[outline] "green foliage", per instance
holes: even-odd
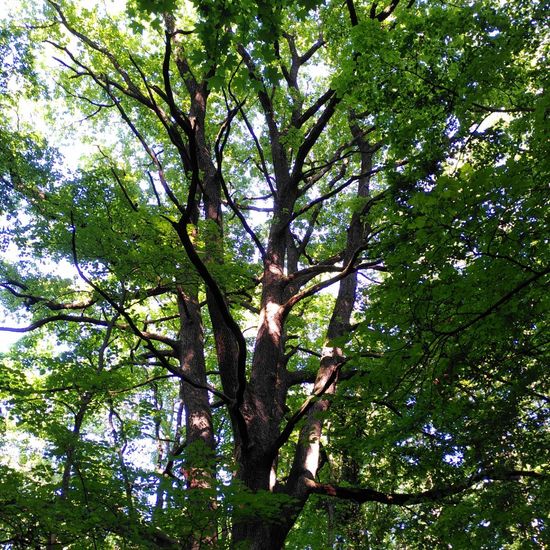
[[[45,547],[48,543],[70,548],[234,547],[235,524],[286,530],[286,520],[304,506],[286,541],[286,548],[543,548],[550,545],[547,511],[549,499],[548,314],[550,167],[548,152],[547,37],[542,25],[544,2],[417,2],[400,5],[383,21],[371,16],[371,5],[355,2],[358,24],[352,24],[348,3],[311,0],[219,1],[130,0],[121,11],[106,3],[62,2],[65,28],[53,2],[27,12],[33,24],[0,27],[0,301],[20,322],[2,321],[0,329],[27,332],[10,350],[0,354],[0,445],[7,450],[0,462],[0,539],[11,548]],[[272,393],[285,392],[278,428],[239,448],[233,386],[224,379],[223,353],[235,345],[233,328],[220,332],[217,318],[232,315],[248,348],[247,375],[270,356],[253,359],[257,330],[274,322],[260,306],[274,306],[350,268],[342,286],[359,272],[352,313],[346,319],[336,290],[312,291],[282,314],[280,372],[272,373]],[[300,429],[315,421],[324,422],[316,481],[341,487],[367,487],[381,493],[415,494],[466,483],[485,471],[493,474],[461,490],[405,506],[342,502],[327,496],[284,493],[293,480]],[[278,482],[270,489],[250,490],[272,447],[248,463],[242,455],[274,441],[309,396],[324,352],[338,348],[345,354],[336,391],[310,401],[328,403],[322,413],[301,416],[277,455]],[[286,259],[276,286],[268,287],[280,249],[267,246],[283,234]],[[249,401],[243,412],[250,425],[262,424],[261,403]],[[200,262],[186,254],[180,229],[184,227]],[[358,226],[363,235],[359,249],[346,248]],[[267,250],[267,272],[252,232]],[[328,342],[327,326],[344,325]],[[221,198],[215,217],[208,213],[218,194]],[[328,88],[336,94],[314,108]],[[315,43],[320,47],[305,60],[301,56]],[[172,16],[178,32],[164,33]],[[304,61],[293,83],[292,66]],[[213,445],[204,435],[211,420]],[[202,92],[205,112],[201,113],[196,98]],[[355,266],[342,266],[353,251]],[[200,335],[184,350],[189,334]],[[303,165],[291,170],[305,150]],[[224,299],[212,301],[214,287]]]

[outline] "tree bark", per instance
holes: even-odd
[[[320,447],[324,421],[323,417],[330,407],[330,400],[321,398],[309,409],[306,422],[300,433],[289,478],[283,491],[293,497],[296,503],[288,512],[281,525],[271,528],[272,549],[282,548],[285,540],[307,500],[309,493],[305,481],[316,478],[320,464]],[[319,369],[314,385],[313,394],[322,393],[327,396],[334,394],[337,386],[339,370],[345,359],[342,348],[329,345],[334,339],[344,336],[349,332],[351,316],[356,299],[357,281],[357,273],[353,272],[341,281],[330,321],[327,329],[326,344],[322,352]],[[357,250],[364,245],[368,237],[369,225],[365,217],[367,213],[363,207],[352,214],[347,237],[347,242],[343,260],[344,265],[353,260]],[[373,149],[363,137],[357,123],[351,123],[352,134],[359,146],[361,162],[361,173],[368,174],[372,168]],[[370,176],[359,178],[357,192],[357,196],[366,199],[370,194]]]

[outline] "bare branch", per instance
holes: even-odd
[[[246,219],[238,206],[234,202],[231,197],[227,188],[227,186],[221,172],[219,173],[221,185],[225,195],[227,203],[235,214],[239,219],[242,225],[245,230],[250,236],[254,242],[260,253],[262,260],[265,259],[266,254],[265,249],[263,245],[256,234],[249,225]]]
[[[246,115],[245,111],[241,107],[240,113],[249,133],[253,140],[259,156],[261,165],[261,170],[272,195],[275,195],[275,191],[271,180],[267,166],[263,149],[255,133],[253,128]]]
[[[51,316],[36,321],[25,327],[12,327],[0,326],[0,332],[7,332],[24,333],[33,331],[47,324],[62,321],[81,323],[85,323],[100,326],[107,326],[110,324],[106,321],[86,316],[79,316],[63,314]]]
[[[215,150],[217,165],[217,175],[228,205],[240,221],[242,226],[252,239],[259,251],[262,259],[265,259],[265,249],[263,245],[256,234],[249,225],[242,212],[234,202],[228,190],[222,170],[223,154],[223,149],[228,136],[233,118],[242,109],[244,102],[240,102],[234,109],[230,110],[220,133],[221,135],[225,129],[225,133],[221,145],[216,138]]]
[[[320,48],[326,44],[326,42],[321,36],[304,54],[300,56],[299,60],[301,65],[305,64]]]
[[[134,390],[148,385],[159,380],[167,379],[171,378],[175,378],[177,376],[174,374],[170,374],[166,375],[161,375],[153,377],[135,385],[123,389],[117,390],[113,390],[109,391],[109,394],[114,395]]]
[[[124,195],[131,207],[134,212],[138,212],[139,211],[139,207],[130,197],[125,187],[113,166],[110,166],[110,170],[112,174]]]

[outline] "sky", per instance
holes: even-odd
[[[18,341],[22,334],[20,333],[4,332],[0,332],[0,353],[4,353],[8,351],[13,344]],[[13,322],[13,318],[9,316],[5,317],[6,311],[2,308],[0,311],[0,315],[4,320],[4,322],[8,323]]]

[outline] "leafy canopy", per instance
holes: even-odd
[[[0,462],[0,540],[10,548],[60,544],[68,548],[236,547],[241,527],[288,529],[287,548],[541,548],[548,544],[548,351],[549,198],[547,59],[549,49],[541,2],[437,2],[227,1],[130,0],[125,3],[46,2],[23,7],[0,28],[0,199],[1,231],[0,296],[2,308],[16,316],[19,324],[3,323],[0,329],[25,335],[0,357],[1,441],[6,452]],[[253,453],[264,444],[275,457],[277,484],[258,487],[251,473],[261,460]],[[314,471],[296,466],[305,447],[314,456],[316,428],[321,432]],[[264,324],[277,336],[279,348],[262,348]],[[337,357],[329,378],[323,379],[328,359]],[[270,319],[270,303],[287,309]],[[267,414],[261,400],[274,399]],[[281,354],[273,369],[268,356]]]

